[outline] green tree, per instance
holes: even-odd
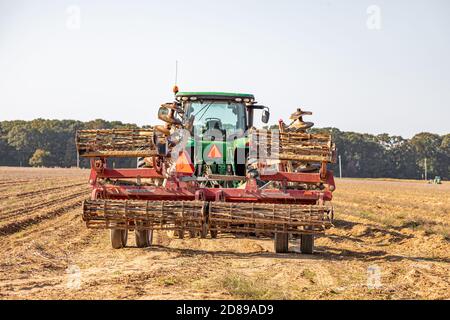
[[[410,141],[411,145],[415,151],[416,155],[416,163],[422,173],[425,169],[425,159],[427,159],[427,169],[430,178],[436,175],[441,175],[440,170],[441,166],[439,162],[443,159],[441,147],[442,143],[442,137],[436,134],[424,132],[415,135]]]
[[[440,147],[440,153],[438,161],[439,170],[438,170],[441,176],[441,178],[448,180],[450,179],[450,134],[449,134],[442,136],[442,141]]]
[[[50,156],[50,152],[46,151],[42,149],[37,149],[29,160],[29,164],[33,167],[40,167],[47,166],[48,164],[48,160]]]

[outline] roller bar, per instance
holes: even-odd
[[[322,162],[335,163],[335,154],[336,148],[334,143],[332,142],[331,135],[325,134],[312,134],[300,132],[281,132],[278,130],[252,130],[250,134],[251,157],[273,159],[291,161],[316,162]]]
[[[160,229],[169,230],[217,230],[225,232],[267,232],[271,233],[284,232],[295,234],[308,234],[321,233],[332,226],[332,220],[333,210],[331,206],[321,205],[290,205],[278,204],[210,202],[194,201],[128,201],[106,200],[86,200],[83,204],[83,219],[89,228],[147,229],[156,230]]]
[[[154,131],[151,127],[150,129],[113,129],[91,130],[81,130],[76,132],[76,145],[78,153],[83,157],[145,157],[152,156],[157,154],[153,136]]]

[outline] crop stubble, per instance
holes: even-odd
[[[217,239],[176,239],[160,232],[155,236],[153,249],[139,249],[134,246],[133,235],[129,234],[129,246],[121,250],[111,250],[107,231],[86,229],[81,219],[80,202],[89,196],[88,171],[75,169],[48,169],[0,168],[0,299],[22,298],[33,299],[109,298],[132,299],[212,299],[250,298],[301,299],[398,299],[402,298],[441,299],[450,298],[450,249],[449,240],[450,208],[450,184],[432,185],[416,181],[399,181],[338,179],[334,200],[335,212],[335,227],[316,240],[316,253],[312,255],[298,254],[298,242],[291,241],[289,254],[274,255],[271,239],[245,239],[223,234]],[[370,270],[380,270],[379,279],[374,284]],[[73,269],[80,285],[70,285],[74,278]]]

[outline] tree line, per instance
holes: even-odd
[[[315,128],[312,132],[327,132],[331,133],[336,144],[337,152],[341,157],[343,176],[350,177],[422,179],[425,169],[425,158],[427,167],[428,177],[440,176],[446,180],[450,179],[450,134],[442,135],[424,132],[417,134],[410,139],[385,134],[375,135],[341,131],[335,128]],[[72,167],[77,165],[77,156],[75,144],[75,131],[85,129],[139,128],[134,124],[129,124],[118,121],[107,121],[99,119],[86,122],[71,120],[53,120],[38,119],[30,121],[21,120],[0,122],[0,166],[34,166],[57,167]],[[116,167],[132,167],[136,165],[135,160],[131,159],[110,159]],[[87,159],[80,159],[80,167],[90,167]],[[331,165],[331,169],[338,175],[339,169],[339,163]]]
[[[391,136],[387,134],[372,135],[353,132],[344,132],[335,128],[316,129],[314,130],[331,132],[335,142],[338,154],[341,158],[343,175],[347,177],[382,178],[423,179],[426,166],[429,179],[438,176],[446,180],[450,179],[450,134],[441,135],[425,132],[419,133],[408,139],[397,136]],[[338,160],[331,168],[338,174],[339,170]]]
[[[74,120],[55,120],[38,119],[30,121],[19,120],[11,121],[4,121],[0,122],[0,166],[21,166],[26,167],[30,166],[41,167],[73,167],[77,165],[77,154],[75,142],[75,133],[77,130],[98,129],[108,129],[139,128],[134,124],[128,124],[117,121],[107,121],[99,119],[91,121],[85,122]],[[118,166],[131,167],[136,165],[136,161],[132,159],[111,159]],[[89,160],[81,158],[79,161],[80,167],[89,167]]]

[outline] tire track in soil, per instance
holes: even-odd
[[[36,183],[36,181],[43,182],[54,181],[55,179],[39,177],[33,177],[29,179],[18,180],[16,179],[12,179],[6,180],[4,179],[0,181],[0,187],[2,188],[11,186],[16,185],[30,183]]]
[[[37,181],[35,180],[30,180],[26,181],[21,181],[19,182],[15,181],[10,183],[6,183],[0,184],[0,192],[4,192],[9,190],[12,187],[20,186],[21,185],[34,183]]]
[[[20,199],[21,198],[28,196],[32,197],[38,195],[45,194],[46,192],[62,190],[68,188],[76,187],[81,186],[87,184],[84,182],[79,182],[81,183],[77,183],[68,185],[54,187],[43,189],[36,190],[25,192],[21,192],[14,194],[10,194],[0,197],[0,201],[1,200],[7,199],[15,197]]]
[[[76,202],[74,203],[53,209],[43,214],[36,215],[22,220],[9,223],[5,224],[0,227],[0,235],[4,236],[12,234],[23,230],[31,226],[41,222],[45,220],[53,218],[61,215],[65,213],[70,210],[74,209],[81,206],[81,202],[86,196],[86,192],[81,192],[81,193],[73,195],[64,199],[56,199],[55,202],[59,202],[71,200],[76,200]]]
[[[78,192],[84,188],[81,184],[80,186],[70,187],[63,189],[55,191],[50,192],[47,194],[32,194],[27,197],[19,197],[17,202],[14,197],[2,200],[10,203],[4,204],[2,209],[0,205],[0,223],[6,215],[10,215],[23,210],[27,208],[27,204],[32,204],[43,203],[43,201],[48,201],[55,200],[55,197],[59,197],[73,193],[71,194]],[[36,192],[33,190],[29,192]],[[37,193],[40,190],[36,190]],[[86,188],[83,189],[87,190]],[[1,200],[0,204],[1,206]]]
[[[18,279],[6,282],[0,284],[0,292],[22,291],[26,291],[31,292],[41,289],[45,289],[46,287],[50,287],[54,288],[56,286],[60,286],[64,279],[63,277],[59,276],[49,277],[33,279]],[[20,298],[20,294],[16,294],[12,293],[14,294],[9,294],[9,297],[12,298],[19,296]],[[8,296],[0,293],[0,299],[2,296],[6,297]]]
[[[8,211],[2,212],[0,214],[1,221],[9,220],[11,218],[19,216],[36,210],[39,210],[47,206],[50,206],[62,202],[67,201],[82,195],[88,196],[88,191],[87,193],[84,187],[82,192],[72,193],[67,196],[63,197],[58,197],[57,199],[53,199],[45,202],[41,202],[38,204],[32,206],[28,206],[22,207]]]
[[[37,179],[19,181],[15,181],[11,183],[5,183],[2,185],[0,185],[0,194],[4,194],[5,192],[8,196],[8,194],[11,193],[11,189],[14,189],[19,187],[33,185],[34,187],[38,187],[37,182],[42,183],[47,183],[52,182],[57,183],[60,181],[52,179],[48,179],[36,178]]]
[[[78,204],[73,208],[65,208],[65,213],[52,219],[46,220],[34,225],[19,234],[12,234],[0,239],[0,254],[5,257],[0,266],[4,272],[0,278],[0,299],[16,299],[20,298],[33,299],[68,299],[72,290],[66,286],[71,277],[66,271],[68,266],[75,264],[74,256],[97,244],[97,238],[103,235],[95,230],[87,229],[81,221]],[[60,237],[64,237],[64,241],[59,241]],[[75,289],[75,293],[80,292]]]
[[[34,179],[20,180],[11,179],[9,180],[2,180],[4,181],[0,182],[0,186],[6,186],[15,185],[23,183],[33,182],[35,181]]]
[[[100,234],[98,230],[88,229],[81,219],[81,204],[77,202],[70,205],[52,210],[53,214],[57,210],[64,212],[53,219],[42,219],[41,223],[36,223],[23,230],[19,233],[13,233],[0,238],[0,253],[23,252],[30,253],[30,246],[35,242],[45,244],[39,249],[51,253],[62,251],[68,251],[72,254],[88,247],[96,241],[92,239]],[[59,241],[62,237],[64,241]]]

